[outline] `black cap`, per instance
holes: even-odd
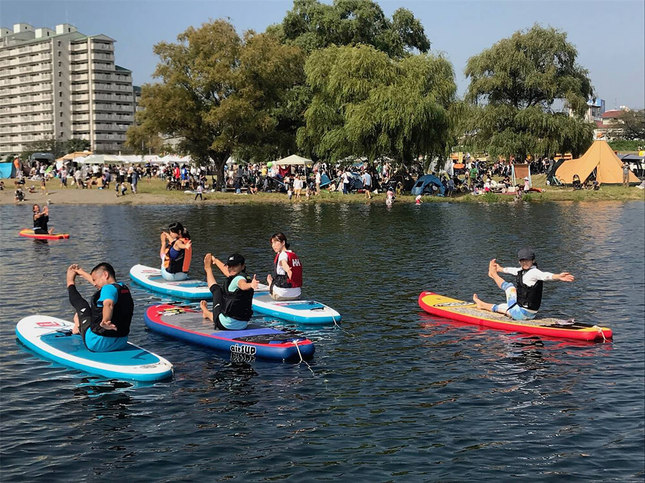
[[[518,260],[535,260],[535,255],[534,251],[530,248],[524,247],[519,250],[517,256],[518,256]]]
[[[236,266],[245,264],[245,258],[241,255],[239,253],[235,253],[231,255],[230,255],[227,260],[225,264],[228,266]]]

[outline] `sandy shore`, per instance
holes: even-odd
[[[144,193],[133,194],[129,191],[125,196],[117,196],[114,189],[78,189],[74,187],[62,188],[57,182],[50,182],[47,187],[47,191],[43,192],[38,184],[34,193],[29,193],[24,187],[25,197],[24,204],[42,203],[59,204],[113,205],[118,204],[184,204],[193,202],[194,196],[177,192],[172,194]],[[5,180],[5,189],[0,192],[0,205],[15,204],[15,188],[12,180]],[[208,198],[203,202],[208,203]]]

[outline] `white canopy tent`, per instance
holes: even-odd
[[[309,166],[313,165],[313,161],[311,160],[294,154],[284,158],[274,161],[273,163],[280,166],[285,166],[298,165]]]

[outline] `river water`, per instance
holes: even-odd
[[[149,480],[165,481],[262,480],[404,481],[534,479],[575,479],[641,481],[645,477],[644,203],[594,203],[520,204],[483,204],[363,205],[335,204],[279,206],[51,206],[51,226],[71,234],[71,239],[43,244],[16,236],[30,218],[30,206],[0,206],[2,245],[0,252],[0,358],[1,364],[0,481]],[[195,257],[192,273],[201,276],[200,258],[207,250],[222,258],[237,250],[247,257],[248,272],[265,276],[272,262],[269,235],[284,230],[303,261],[307,294],[336,308],[343,316],[341,327],[300,328],[317,346],[310,365],[263,362],[239,363],[202,348],[167,339],[144,328],[143,310],[162,299],[128,282],[128,268],[137,263],[157,265],[160,230],[177,219],[192,231]],[[174,363],[174,379],[152,385],[95,377],[48,362],[22,346],[15,337],[15,324],[21,317],[39,312],[70,319],[64,276],[67,265],[76,261],[87,269],[103,259],[114,263],[118,277],[131,285],[136,304],[130,339]],[[417,304],[418,293],[427,289],[464,299],[477,292],[483,300],[501,301],[502,295],[486,275],[489,258],[513,266],[517,249],[526,243],[534,247],[543,270],[573,272],[575,283],[546,283],[542,315],[568,317],[613,328],[614,340],[608,343],[575,343],[461,325],[423,314]],[[91,295],[91,286],[80,284],[82,294]]]

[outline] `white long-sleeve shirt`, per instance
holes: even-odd
[[[540,270],[536,267],[532,266],[524,275],[522,280],[525,285],[529,287],[533,286],[537,281],[548,281],[553,280],[553,273],[548,272],[544,272]],[[511,274],[512,275],[516,275],[522,270],[521,267],[503,267],[503,273]]]

